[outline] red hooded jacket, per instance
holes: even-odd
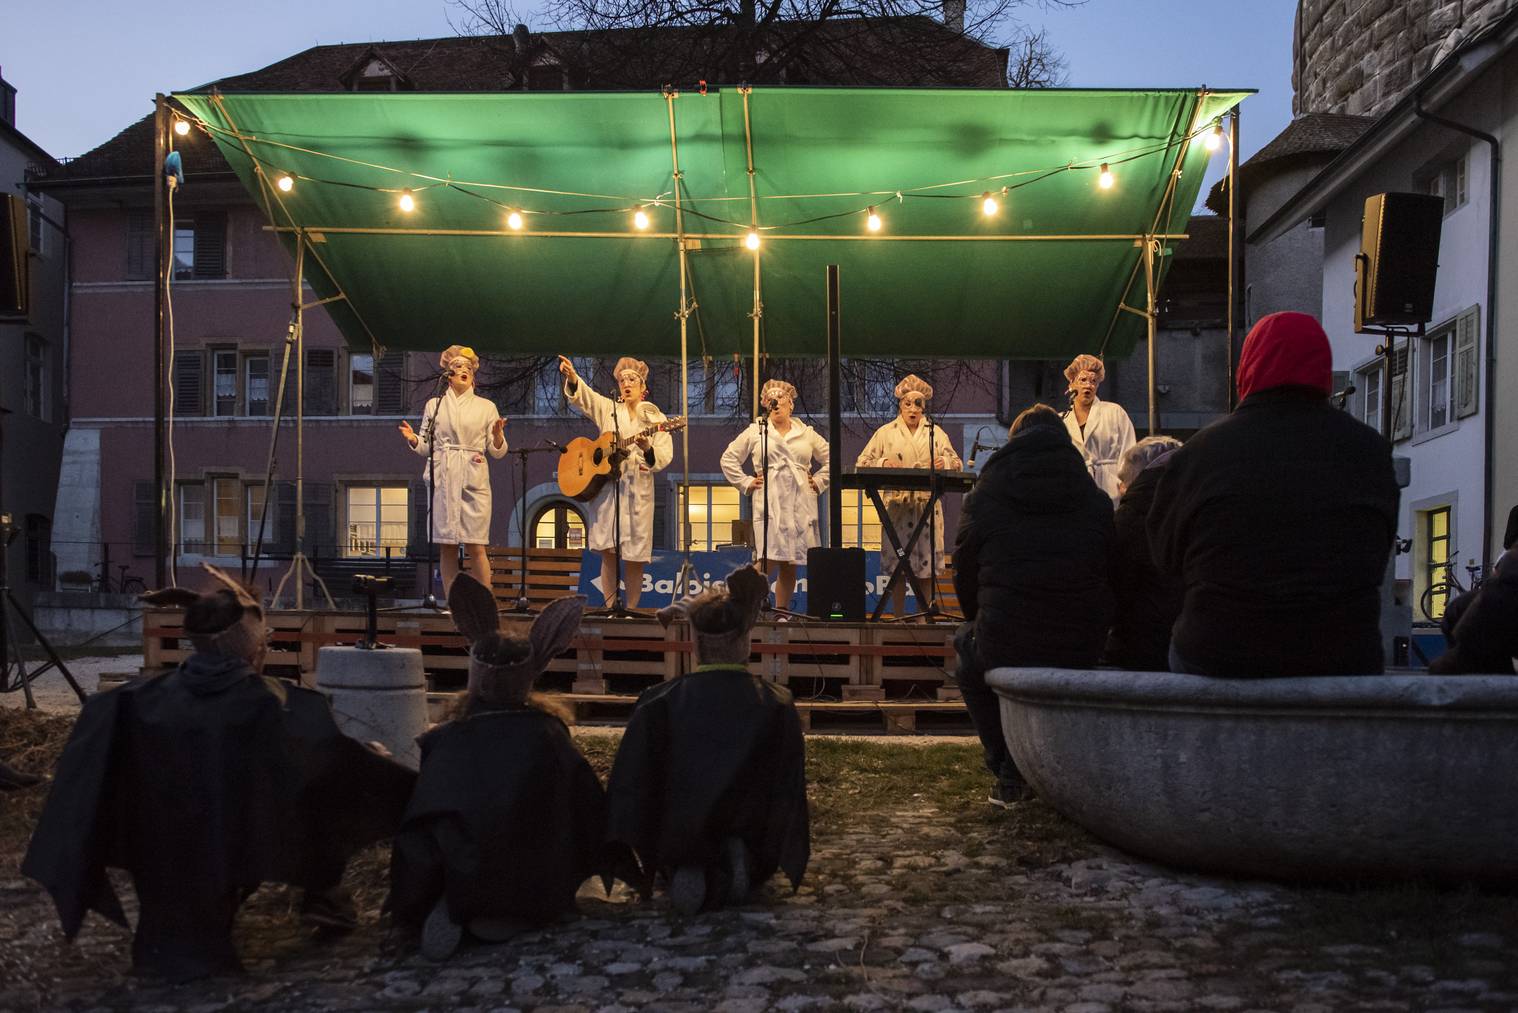
[[[1238,394],[1241,401],[1256,392],[1282,386],[1296,386],[1320,390],[1325,396],[1332,391],[1332,356],[1329,341],[1319,322],[1312,315],[1296,312],[1277,312],[1264,317],[1254,325],[1244,342],[1237,371]]]

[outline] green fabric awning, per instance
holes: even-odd
[[[307,230],[306,275],[333,315],[352,344],[428,350],[456,341],[499,355],[559,352],[678,355],[680,294],[671,154],[679,153],[691,292],[690,352],[724,356],[753,349],[754,256],[743,243],[753,213],[763,237],[759,253],[764,349],[775,357],[825,353],[824,268],[840,264],[846,355],[1058,358],[1093,349],[1123,355],[1144,335],[1144,321],[1118,306],[1143,307],[1142,249],[1133,236],[1183,233],[1209,157],[1200,135],[1248,93],[1189,90],[946,90],[774,89],[664,95],[653,93],[178,94],[175,98],[202,122],[277,228]],[[751,213],[746,156],[751,144],[757,200]],[[980,208],[982,191],[994,192],[1001,209],[989,217]],[[864,213],[873,205],[884,222],[879,233],[868,232]],[[1116,183],[1100,189],[1097,167],[1109,162]],[[646,233],[632,224],[639,206],[652,220]],[[414,193],[414,212],[398,207],[403,188]],[[272,185],[281,173],[296,180],[288,193]],[[511,210],[524,214],[519,232],[506,224]]]

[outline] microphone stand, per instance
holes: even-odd
[[[428,532],[426,578],[426,591],[419,606],[435,611],[444,611],[433,590],[433,570],[436,547],[434,524],[434,502],[436,495],[435,468],[436,419],[447,390],[449,372],[439,374],[433,394],[433,409],[430,418],[424,422],[428,444],[427,471],[427,499],[426,508]]]
[[[1067,391],[1067,408],[1059,414],[1062,420],[1069,416],[1073,410],[1077,395],[1076,391],[1072,389]]]
[[[769,445],[770,426],[769,421],[769,408],[761,402],[758,423],[760,427],[762,488],[764,513],[760,546],[760,565],[767,583],[769,578],[768,535],[770,519]]]

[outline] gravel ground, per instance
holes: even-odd
[[[297,923],[289,890],[267,887],[252,898],[239,918],[238,944],[248,968],[244,976],[173,988],[129,975],[129,933],[92,916],[75,944],[62,941],[48,898],[16,872],[20,835],[0,846],[0,1009],[203,1011],[260,1008],[287,1010],[535,1009],[569,1011],[678,1010],[1056,1010],[1079,1013],[1125,1010],[1433,1011],[1518,1009],[1518,921],[1510,895],[1411,886],[1357,890],[1314,889],[1178,873],[1104,848],[1037,801],[1002,814],[915,783],[850,801],[835,782],[814,793],[813,862],[798,893],[770,884],[743,908],[681,918],[659,897],[644,903],[620,889],[608,897],[589,882],[580,893],[581,917],[503,944],[469,946],[445,964],[430,964],[379,914],[385,856],[376,850],[349,869],[361,908],[361,929],[342,940],[315,940]],[[977,784],[973,748],[945,749],[964,783]],[[860,771],[900,755],[893,741],[873,752],[861,747]],[[610,750],[603,731],[580,731],[600,766]]]

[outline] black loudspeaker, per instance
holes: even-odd
[[[1355,331],[1360,332],[1367,326],[1391,326],[1423,324],[1431,320],[1445,199],[1436,195],[1392,192],[1374,195],[1366,199],[1362,224],[1362,248],[1356,259],[1356,294]]]
[[[28,217],[25,204],[18,195],[0,195],[0,313],[27,315],[29,307],[28,255],[29,251]]]
[[[807,551],[807,590],[808,614],[816,619],[861,622],[865,619],[865,593],[866,589],[865,550],[860,548],[830,548],[814,547]]]

